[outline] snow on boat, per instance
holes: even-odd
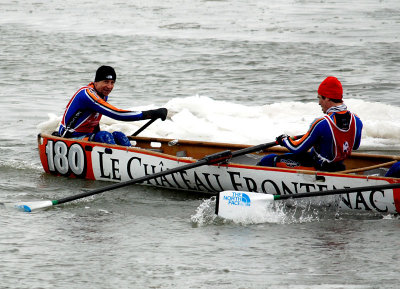
[[[286,151],[284,148],[276,147],[257,152],[235,157],[226,162],[206,165],[148,180],[142,184],[153,186],[206,193],[214,195],[219,192],[232,190],[284,195],[289,194],[367,186],[376,186],[396,183],[400,183],[400,178],[390,178],[384,177],[384,171],[400,159],[396,156],[379,155],[360,153],[355,153],[345,162],[346,171],[332,173],[256,166],[259,159],[267,153],[282,153]],[[122,182],[145,176],[192,163],[208,155],[227,150],[235,151],[252,146],[246,145],[172,139],[144,137],[130,137],[133,147],[127,147],[58,137],[46,134],[38,134],[38,145],[41,162],[45,172],[68,177],[117,182]],[[400,188],[380,190],[375,190],[342,194],[339,206],[346,209],[375,211],[381,213],[400,213]]]

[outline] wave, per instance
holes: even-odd
[[[317,102],[303,102],[289,101],[257,106],[246,105],[214,99],[206,96],[195,95],[188,97],[173,98],[164,105],[169,111],[167,120],[163,122],[159,120],[142,132],[143,136],[186,139],[232,143],[257,144],[274,140],[277,136],[282,134],[295,135],[304,134],[313,120],[323,114]],[[356,99],[347,99],[345,102],[349,109],[360,117],[364,125],[360,150],[387,150],[391,151],[400,149],[400,107],[376,102],[372,102]],[[101,123],[102,130],[112,131],[119,130],[130,136],[145,123],[144,121],[136,122],[121,122],[103,116]],[[49,133],[57,129],[61,117],[54,114],[49,114],[49,120],[38,125],[39,131]],[[143,110],[156,108],[152,106],[132,107],[131,110]]]

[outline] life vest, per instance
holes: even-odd
[[[106,102],[96,92],[94,88],[94,84],[93,82],[79,89],[71,99],[68,104],[62,120],[60,125],[63,127],[60,131],[62,136],[67,136],[66,134],[70,134],[75,132],[89,134],[94,132],[95,128],[99,125],[102,115],[102,114],[95,111],[83,118],[84,115],[87,114],[87,111],[83,111],[78,109],[73,116],[69,119],[68,123],[65,123],[65,117],[67,112],[76,96],[80,93],[84,93],[95,101],[98,102]]]
[[[324,116],[328,123],[333,137],[334,143],[334,159],[330,160],[324,159],[324,161],[331,162],[338,162],[343,160],[347,158],[351,153],[354,145],[356,133],[356,123],[354,115],[350,112],[351,116],[349,128],[346,130],[339,128],[332,119],[328,116]]]

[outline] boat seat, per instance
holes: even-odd
[[[366,171],[363,172],[363,175],[376,176],[385,176],[385,175],[389,169],[385,168],[378,168],[374,169]]]
[[[163,153],[163,150],[160,148],[146,148],[146,150],[153,151],[154,152]]]
[[[177,151],[176,154],[177,157],[187,157],[187,152],[184,150],[180,151]]]

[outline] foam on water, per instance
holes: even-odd
[[[230,220],[224,220],[219,217],[214,213],[215,209],[216,201],[215,197],[205,200],[197,207],[195,214],[191,216],[191,221],[194,226],[204,226],[213,224],[218,223],[230,223],[232,222],[238,224],[245,225],[265,223],[284,223],[285,215],[282,211],[276,210],[269,204],[261,209],[252,211],[251,214],[246,214],[246,216],[239,214],[234,218]]]
[[[212,198],[204,200],[197,208],[195,213],[191,217],[191,222],[194,227],[211,225],[216,224],[227,224],[231,223],[243,225],[251,225],[268,223],[271,224],[282,224],[305,223],[319,221],[324,215],[324,210],[320,205],[318,211],[308,202],[298,201],[295,206],[286,207],[289,202],[265,202],[264,206],[253,207],[251,211],[243,212],[237,209],[237,214],[228,220],[220,217],[215,214],[216,198],[212,196]],[[332,210],[332,206],[326,206],[325,209],[331,217],[335,215],[336,209]]]
[[[276,136],[284,133],[292,136],[305,133],[313,120],[317,117],[324,116],[317,102],[296,102],[292,101],[275,103],[259,106],[253,106],[212,99],[206,96],[195,95],[189,97],[173,98],[164,105],[169,111],[167,120],[163,122],[159,120],[142,132],[141,136],[161,137],[196,140],[231,143],[257,144],[274,140]],[[355,99],[349,99],[345,101],[350,110],[359,115],[364,125],[360,150],[385,150],[395,151],[400,149],[400,121],[398,117],[400,113],[400,108],[392,105]],[[103,116],[101,124],[103,130],[111,131],[120,130],[129,135],[133,133],[142,126],[145,122],[123,122],[114,120]],[[39,131],[48,133],[57,129],[61,117],[49,113],[49,120],[38,125]],[[133,110],[144,110],[156,108],[152,105],[150,106],[132,107]]]

